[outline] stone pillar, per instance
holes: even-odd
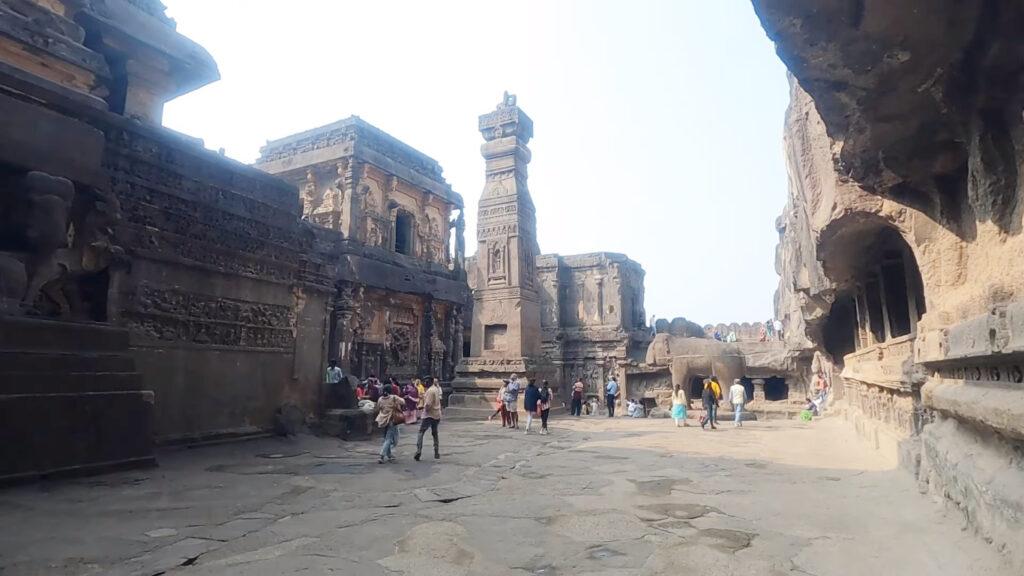
[[[752,380],[754,387],[753,397],[752,401],[765,402],[765,383],[764,379],[757,378]]]
[[[527,186],[527,166],[532,156],[527,145],[532,136],[532,120],[516,105],[516,97],[506,93],[495,110],[479,117],[479,130],[485,141],[480,150],[485,160],[486,183],[479,202],[477,238],[478,245],[474,275],[478,280],[473,296],[471,357],[464,359],[458,369],[459,375],[453,383],[455,391],[450,400],[450,406],[457,406],[472,398],[474,405],[489,410],[494,393],[513,372],[533,379],[548,377],[547,371],[537,371],[541,355],[541,313],[535,260],[539,252],[536,236],[535,208]]]

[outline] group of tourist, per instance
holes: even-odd
[[[717,376],[713,376],[703,381],[702,402],[706,414],[700,419],[701,429],[717,429],[718,421],[718,408],[723,396],[722,389]],[[740,379],[735,379],[729,390],[729,399],[734,411],[734,427],[742,427],[742,415],[744,407],[748,400],[746,390]],[[674,387],[673,398],[673,416],[678,427],[680,418],[676,415],[681,414],[685,426],[685,397],[681,388],[678,384]],[[677,401],[683,410],[677,412],[676,407]]]
[[[420,461],[424,436],[428,428],[432,435],[435,459],[440,459],[438,429],[441,418],[442,389],[436,379],[430,376],[414,379],[402,385],[392,376],[382,383],[372,372],[367,379],[358,383],[355,393],[359,406],[375,414],[375,423],[384,433],[378,463],[395,462],[393,451],[398,444],[400,427],[420,422],[414,459]],[[325,375],[325,382],[331,387],[342,382],[344,375],[336,360],[331,359]]]
[[[541,422],[540,434],[545,435],[549,434],[548,425],[548,419],[554,394],[547,380],[543,380],[541,386],[537,387],[533,381],[528,381],[524,389],[518,374],[512,374],[509,380],[505,381],[497,393],[495,400],[495,412],[489,416],[488,421],[500,415],[503,428],[519,429],[518,399],[521,392],[523,396],[523,405],[526,416],[526,426],[523,434],[529,434],[535,416],[540,418]]]
[[[390,378],[388,383],[382,385],[376,377],[372,375],[357,387],[357,397],[372,399],[376,395],[375,405],[376,423],[385,432],[378,463],[394,462],[393,448],[398,444],[400,426],[420,421],[414,458],[418,462],[421,458],[425,432],[429,429],[432,435],[435,459],[440,459],[438,429],[441,418],[441,406],[442,392],[436,379],[430,376],[414,380],[401,388],[395,378]]]

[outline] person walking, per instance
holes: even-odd
[[[770,320],[765,321],[764,325],[766,330],[767,340],[773,340],[775,333],[774,327],[774,323],[773,319],[768,319]]]
[[[783,324],[781,320],[775,319],[773,323],[777,340],[781,341],[784,339],[783,328]]]
[[[734,427],[742,427],[742,416],[743,408],[746,402],[746,390],[739,379],[735,379],[729,390],[730,401],[734,410]]]
[[[403,409],[405,405],[403,400],[397,396],[390,393],[390,387],[384,387],[375,407],[377,413],[376,420],[377,426],[384,430],[384,438],[379,457],[378,463],[383,464],[386,460],[392,463],[395,459],[391,451],[397,446],[399,438],[399,425],[404,423]]]
[[[552,401],[554,395],[547,380],[543,380],[540,392],[541,398],[541,403],[540,407],[541,411],[541,416],[542,428],[540,434],[543,435],[548,435],[548,419]]]
[[[504,383],[496,394],[495,401],[495,412],[488,417],[488,421],[492,421],[495,416],[500,415],[503,429],[507,426],[508,418],[504,403],[504,395],[506,390],[506,386]]]
[[[513,373],[510,377],[510,380],[506,383],[504,399],[505,405],[505,409],[509,419],[509,428],[518,429],[518,398],[521,388],[521,384],[519,380],[518,375]]]
[[[532,380],[529,381],[524,393],[524,408],[527,417],[527,421],[524,434],[528,435],[530,431],[534,415],[539,413],[540,391]]]
[[[438,428],[441,418],[441,400],[442,392],[436,378],[428,376],[425,380],[426,391],[424,395],[424,417],[421,422],[418,433],[416,453],[413,458],[418,462],[421,457],[424,435],[427,429],[431,429],[435,459],[440,459]]]
[[[614,417],[615,405],[617,395],[619,391],[619,387],[617,382],[615,376],[611,376],[605,387],[607,408],[609,418]]]
[[[572,392],[570,415],[581,416],[582,412],[583,398],[585,388],[585,384],[583,383],[582,378],[578,378],[573,385]]]
[[[676,427],[680,427],[680,421],[683,427],[688,426],[686,420],[687,416],[686,403],[686,397],[681,385],[677,383],[673,387],[673,391],[671,400],[672,404],[672,410],[671,415],[675,422]]]
[[[711,387],[715,395],[716,401],[716,407],[714,411],[714,415],[713,424],[719,424],[718,417],[718,409],[717,411],[718,404],[723,398],[723,394],[722,389],[717,376],[711,376]]]
[[[718,404],[718,400],[713,389],[711,380],[705,380],[702,395],[702,401],[706,414],[705,418],[701,421],[701,426],[703,430],[708,423],[711,429],[716,429],[715,420]]]

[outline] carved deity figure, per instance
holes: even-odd
[[[302,198],[303,204],[303,216],[308,217],[312,212],[314,208],[313,204],[315,199],[316,189],[316,179],[312,170],[307,170]]]
[[[465,267],[465,253],[466,249],[465,240],[465,221],[463,212],[461,210],[454,223],[455,230],[456,230],[455,263],[456,269],[463,270]]]
[[[499,275],[503,273],[504,269],[504,248],[500,245],[494,244],[489,252],[490,256],[490,263],[489,271],[491,275]]]

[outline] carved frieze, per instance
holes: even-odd
[[[145,339],[167,342],[176,342],[244,348],[277,349],[283,350],[290,349],[294,342],[294,314],[291,306],[278,305],[227,298],[222,298],[170,288],[159,288],[144,284],[125,299],[122,317],[134,333]]]

